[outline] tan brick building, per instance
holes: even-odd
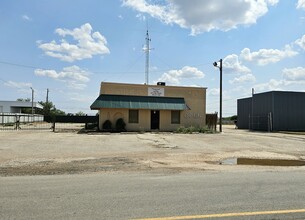
[[[101,82],[100,95],[91,106],[91,110],[99,110],[99,124],[101,130],[103,124],[106,120],[110,120],[114,126],[118,118],[123,118],[126,124],[127,131],[149,131],[153,130],[168,131],[173,131],[182,126],[187,127],[191,126],[202,127],[206,125],[206,88],[192,87],[187,87],[167,86],[163,83],[158,83],[158,85],[125,84],[117,83],[109,83]]]

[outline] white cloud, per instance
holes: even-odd
[[[269,82],[257,84],[252,87],[255,89],[255,93],[271,91],[277,90],[294,91],[298,90],[301,91],[305,84],[305,68],[303,67],[295,67],[297,68],[292,68],[288,69],[288,68],[283,69],[282,73],[284,78],[280,80],[274,79],[269,80]]]
[[[295,67],[297,68],[292,68],[288,69],[288,68],[283,69],[282,73],[283,75],[283,79],[281,80],[271,79],[269,82],[265,83],[258,84],[254,86],[255,90],[255,92],[263,92],[275,90],[285,90],[289,91],[290,90],[292,91],[301,90],[301,88],[304,88],[305,82],[305,68],[303,67]]]
[[[213,30],[218,30],[227,31],[235,28],[240,25],[248,25],[255,24],[258,18],[266,14],[269,6],[273,6],[277,4],[278,0],[216,0],[192,0],[192,3],[184,0],[167,0],[166,3],[152,4],[145,0],[123,0],[123,6],[129,7],[141,13],[146,13],[166,24],[175,24],[183,28],[191,29],[191,34],[195,35],[203,32],[207,32]]]
[[[304,9],[305,11],[305,0],[298,0],[297,7],[297,9]]]
[[[223,73],[226,74],[236,74],[240,76],[234,78],[233,80],[229,80],[230,83],[233,84],[240,84],[248,82],[255,82],[255,77],[252,73],[250,69],[242,64],[239,60],[239,59],[238,55],[234,54],[231,54],[224,58],[223,63]]]
[[[247,82],[255,82],[256,79],[254,75],[252,74],[245,74],[247,75],[243,75],[239,77],[237,77],[233,78],[235,79],[228,81],[232,84],[239,84]]]
[[[9,82],[5,82],[4,85],[12,88],[21,89],[31,89],[29,88],[33,86],[32,85],[31,83],[21,82],[7,81]]]
[[[251,70],[247,67],[243,65],[242,64],[239,60],[238,56],[235,54],[231,54],[224,58],[223,63],[223,68],[225,69],[226,73],[233,73],[240,74],[247,73],[247,74],[251,73]]]
[[[271,79],[269,82],[265,83],[263,83],[255,85],[254,86],[255,93],[262,92],[272,91],[277,90],[283,90],[283,85],[284,87],[285,83],[283,80],[279,80]]]
[[[22,15],[22,19],[28,21],[32,21],[32,19],[27,15]]]
[[[284,50],[272,49],[259,49],[261,50],[255,52],[251,52],[249,48],[245,48],[241,51],[240,58],[247,61],[252,62],[254,62],[259,65],[265,65],[278,62],[285,58],[289,57],[293,57],[299,53],[295,51],[288,45],[287,44]]]
[[[208,90],[208,95],[211,96],[218,96],[220,93],[220,89],[218,88],[213,88]]]
[[[180,84],[180,80],[183,79],[189,79],[202,78],[206,75],[203,72],[194,67],[186,66],[185,66],[180,70],[171,70],[163,74],[158,80],[158,81],[162,81],[166,82],[170,84],[176,84],[174,85]]]
[[[44,51],[46,55],[53,57],[58,58],[63,61],[72,62],[76,60],[81,60],[89,58],[92,58],[93,55],[104,54],[109,54],[110,52],[107,46],[107,39],[98,32],[92,32],[92,28],[90,24],[86,23],[79,28],[75,28],[72,30],[59,28],[55,30],[55,33],[62,37],[70,36],[77,41],[77,44],[70,44],[66,39],[62,39],[60,43],[58,43],[54,40],[48,43],[38,43],[40,49]]]
[[[142,14],[137,14],[136,16],[139,20],[144,21],[146,21],[146,17]]]
[[[89,102],[89,103],[88,107],[90,105],[91,101],[91,100],[95,100],[96,98],[96,96],[89,95],[83,94],[77,93],[79,92],[75,92],[73,93],[69,93],[70,99],[72,101],[87,103]]]
[[[83,90],[87,87],[87,85],[83,83],[78,83],[74,81],[67,81],[67,84],[68,88],[72,89]]]
[[[283,71],[283,78],[287,81],[297,81],[297,82],[301,81],[305,82],[305,68],[301,67],[297,67],[295,68],[289,68],[291,69],[285,68]]]
[[[295,43],[297,45],[303,49],[304,51],[305,49],[305,35],[303,35],[302,38],[296,40]]]
[[[273,6],[277,4],[279,1],[280,0],[267,0],[267,4],[268,3]]]
[[[79,67],[74,65],[74,66],[67,67],[63,68],[63,70],[59,72],[57,72],[54,70],[49,70],[37,69],[34,71],[35,75],[40,76],[45,76],[50,78],[59,80],[63,81],[67,83],[69,88],[78,89],[83,89],[86,87],[86,83],[90,80],[88,76],[90,74],[89,73]]]

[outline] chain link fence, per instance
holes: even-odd
[[[98,130],[98,116],[46,116],[34,114],[5,113],[4,113],[0,113],[0,130],[43,130],[47,130],[55,132],[62,132],[67,131],[74,132],[78,132],[82,130]]]

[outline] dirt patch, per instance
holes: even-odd
[[[88,172],[100,172],[123,171],[142,170],[149,169],[149,167],[142,164],[140,164],[135,161],[128,158],[120,157],[115,157],[111,158],[88,159],[82,160],[76,160],[68,162],[44,161],[28,164],[16,166],[8,166],[0,167],[0,176],[11,176],[34,175],[46,175],[69,174],[74,174]]]
[[[8,165],[0,167],[0,176],[17,176],[50,175],[75,174],[87,173],[106,172],[138,172],[136,171],[149,172],[176,173],[186,171],[199,170],[192,167],[181,167],[173,166],[169,163],[160,161],[152,161],[143,159],[139,160],[139,159],[134,160],[129,158],[121,157],[110,157],[106,158],[92,159],[79,160],[75,160],[68,162],[46,161],[42,161],[34,163],[21,163],[18,165]]]

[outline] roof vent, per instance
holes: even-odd
[[[157,82],[157,85],[164,86],[167,84],[164,82]]]

